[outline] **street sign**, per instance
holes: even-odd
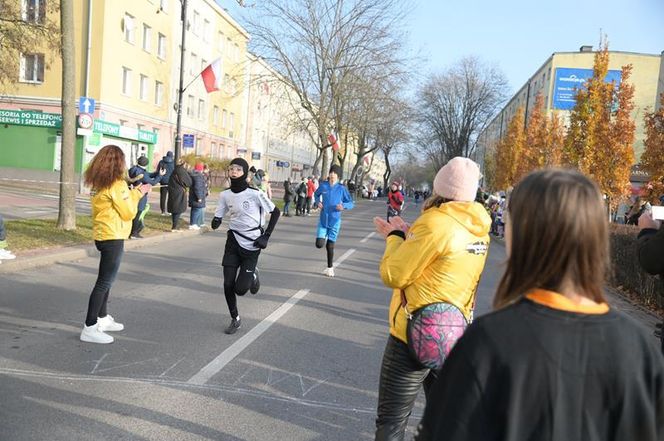
[[[183,137],[183,147],[186,148],[194,148],[195,144],[195,136],[192,134],[184,134]]]
[[[261,152],[252,152],[252,160],[260,160],[261,158]]]
[[[78,116],[78,123],[80,128],[85,129],[90,129],[92,128],[94,123],[94,119],[92,115],[88,113],[80,113]]]
[[[95,108],[95,101],[93,98],[85,97],[80,97],[79,101],[79,105],[78,107],[79,113],[93,113]]]

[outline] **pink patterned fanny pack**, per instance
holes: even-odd
[[[441,369],[445,360],[456,342],[461,337],[468,325],[466,318],[458,308],[450,303],[442,302],[429,304],[411,313],[408,311],[405,293],[401,291],[402,306],[408,318],[407,333],[408,347],[411,354],[423,367],[435,370]]]

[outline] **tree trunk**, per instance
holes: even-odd
[[[67,230],[76,230],[76,218],[75,199],[76,195],[75,168],[76,117],[75,110],[75,65],[74,42],[74,17],[72,0],[61,0],[60,5],[62,56],[62,95],[61,99],[62,115],[62,129],[61,152],[59,214],[56,228]]]
[[[383,188],[385,189],[389,188],[388,186],[388,182],[390,178],[391,174],[391,167],[389,161],[389,154],[384,154],[385,158],[386,170],[384,173],[383,178],[383,184],[384,182]]]

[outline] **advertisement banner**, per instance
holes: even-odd
[[[556,68],[555,73],[554,87],[552,105],[553,109],[562,110],[572,110],[576,103],[576,96],[577,90],[583,88],[585,83],[593,76],[593,69],[565,68]],[[609,83],[613,81],[617,89],[621,79],[621,70],[609,70],[605,78],[605,82]]]
[[[62,124],[62,116],[59,114],[55,114],[42,112],[9,110],[0,110],[0,124],[7,124],[27,126],[45,127],[56,128],[61,128]]]

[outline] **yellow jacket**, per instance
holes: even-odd
[[[476,291],[487,257],[491,219],[487,212],[480,204],[473,202],[449,202],[426,210],[412,225],[405,240],[401,236],[393,235],[387,237],[385,250],[380,267],[381,277],[386,286],[394,288],[390,306],[389,318],[391,335],[406,343],[407,316],[401,305],[400,289],[405,291],[408,311],[412,312],[431,303],[448,302],[459,308],[468,320],[471,315]]]
[[[94,194],[91,198],[93,226],[93,240],[100,241],[118,239],[127,239],[131,231],[132,220],[137,215],[138,203],[142,195],[139,189],[130,190],[124,180],[118,180],[109,187]]]

